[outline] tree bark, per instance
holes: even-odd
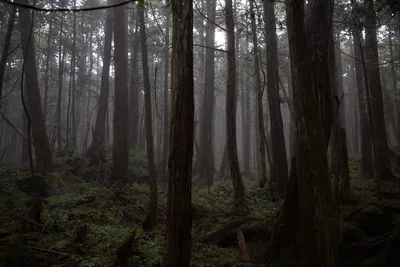
[[[270,182],[269,185],[272,190],[277,189],[278,191],[282,191],[286,190],[288,178],[288,168],[284,135],[282,115],[281,113],[279,89],[279,81],[277,47],[277,41],[275,15],[274,1],[266,0],[264,2],[265,21],[267,60],[267,90],[271,132],[271,147],[272,161]]]
[[[371,107],[371,120],[373,139],[374,156],[376,169],[376,174],[379,181],[384,180],[395,179],[395,177],[391,170],[391,164],[389,156],[389,151],[384,110],[382,91],[377,44],[376,21],[374,10],[374,5],[373,0],[365,0],[364,4],[366,8],[365,33],[365,46],[366,52],[365,56],[366,72],[367,70],[366,76],[368,85],[369,93],[367,93]]]
[[[11,41],[15,18],[16,12],[16,8],[17,7],[13,6],[11,11],[9,20],[8,21],[7,31],[4,39],[4,43],[2,49],[3,50],[1,54],[0,63],[0,108],[1,110],[1,106],[3,87],[4,77],[6,66],[9,50],[10,45]],[[1,145],[1,141],[0,139],[0,143]]]
[[[92,140],[90,145],[85,155],[89,158],[92,163],[96,163],[99,157],[102,145],[105,141],[106,129],[106,118],[108,106],[109,90],[110,85],[109,82],[109,72],[111,60],[111,47],[113,31],[113,14],[112,9],[107,10],[107,15],[106,22],[104,28],[105,36],[104,47],[103,64],[101,78],[100,93],[94,132]]]
[[[148,57],[146,40],[146,36],[144,16],[144,9],[139,9],[139,18],[140,28],[142,60],[143,76],[144,87],[145,109],[145,124],[146,140],[147,160],[149,176],[150,196],[150,203],[148,217],[146,228],[153,229],[157,224],[157,211],[158,207],[157,198],[157,177],[154,159],[154,142],[153,137],[152,114],[151,92],[150,83],[148,61]]]
[[[363,40],[357,7],[354,0],[353,0],[352,4],[353,22],[354,26],[352,30],[352,33],[354,41],[354,54],[356,78],[357,96],[359,108],[360,130],[360,148],[361,152],[360,165],[360,178],[374,178],[373,152],[372,147],[372,142],[370,124],[368,117],[366,102],[365,82],[364,76],[365,76],[362,59],[363,60],[362,52],[363,44]]]
[[[287,19],[294,94],[294,113],[296,125],[296,142],[295,155],[292,159],[291,178],[289,184],[286,198],[275,226],[273,241],[270,246],[276,246],[275,256],[289,263],[296,263],[301,266],[339,266],[338,219],[334,206],[331,191],[330,176],[328,172],[327,154],[327,148],[333,120],[331,98],[331,88],[333,78],[329,75],[333,62],[331,42],[333,6],[333,1],[308,1],[307,31],[304,25],[304,4],[302,0],[294,0],[286,4]],[[322,96],[320,90],[324,90]]]
[[[31,124],[32,133],[37,165],[37,170],[42,173],[49,171],[52,165],[52,153],[50,148],[43,115],[41,102],[39,85],[34,46],[35,40],[33,33],[33,24],[29,9],[19,7],[19,19],[23,52],[25,69],[24,68],[25,84],[25,91],[27,103]]]
[[[191,233],[192,221],[191,198],[192,161],[193,155],[194,125],[194,92],[193,69],[193,0],[171,0],[171,6],[173,21],[172,52],[171,72],[172,74],[172,100],[171,113],[170,144],[168,168],[169,182],[167,220],[165,240],[165,246],[162,264],[163,267],[186,266],[190,266],[191,250]]]
[[[163,167],[167,167],[169,144],[169,109],[170,111],[169,104],[169,78],[168,76],[170,63],[169,65],[170,57],[169,48],[170,40],[169,42],[170,34],[170,15],[167,15],[165,28],[166,34],[165,38],[164,55],[164,91],[163,98],[164,96],[163,108],[164,106],[163,115],[163,141],[162,156],[162,160]]]
[[[204,179],[208,187],[212,186],[213,182],[214,168],[213,134],[213,127],[214,95],[215,67],[214,58],[215,32],[215,28],[216,0],[209,0],[207,3],[207,15],[208,19],[206,29],[206,45],[208,48],[206,51],[206,56],[204,84],[204,90],[201,121],[200,144],[199,167],[200,173],[200,177]]]
[[[258,126],[259,136],[258,141],[259,163],[259,167],[258,174],[260,187],[263,188],[267,182],[266,167],[266,160],[265,149],[266,145],[264,141],[265,132],[263,116],[263,108],[262,101],[263,91],[261,85],[260,70],[260,66],[258,46],[257,31],[255,19],[254,6],[254,0],[250,0],[250,15],[252,32],[253,48],[254,59],[255,69],[255,82],[257,98]]]
[[[129,149],[136,149],[138,145],[139,125],[139,101],[140,99],[138,81],[139,80],[138,73],[138,54],[139,50],[140,38],[138,28],[139,23],[138,17],[134,11],[133,14],[133,18],[136,18],[136,29],[133,35],[132,49],[131,62],[132,68],[130,89],[129,104],[129,119],[130,123],[129,132]]]
[[[237,206],[245,206],[245,190],[239,166],[237,153],[236,122],[237,101],[236,80],[236,63],[235,44],[234,21],[233,15],[232,0],[226,0],[225,14],[227,31],[227,39],[228,69],[227,82],[226,105],[227,142],[229,165],[231,178],[234,189],[234,201]]]
[[[124,6],[120,6],[113,9],[114,11],[114,35],[115,51],[114,55],[115,67],[115,82],[114,113],[113,111],[114,118],[113,122],[114,124],[113,141],[112,160],[111,175],[109,179],[109,184],[113,184],[120,181],[126,181],[128,177],[128,119],[127,115],[128,107],[128,101],[127,66],[126,62],[127,56],[127,26]]]

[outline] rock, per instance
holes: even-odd
[[[363,232],[369,236],[378,236],[383,234],[393,229],[393,225],[394,217],[392,213],[386,209],[385,210],[384,206],[379,207],[375,205],[369,205],[364,208],[358,216],[357,221],[358,226]]]

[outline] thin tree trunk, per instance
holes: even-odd
[[[16,12],[16,6],[13,6],[11,11],[9,20],[8,21],[7,31],[4,40],[4,46],[3,44],[2,51],[0,61],[0,111],[2,107],[1,103],[2,99],[3,86],[5,70],[11,41],[15,18]],[[1,141],[0,139],[0,143],[1,145]]]
[[[284,135],[283,123],[280,104],[279,85],[279,79],[278,66],[276,25],[275,18],[275,10],[273,1],[266,0],[264,1],[265,21],[265,27],[267,42],[266,40],[267,49],[267,90],[271,132],[271,151],[272,161],[270,183],[270,188],[280,191],[284,191],[286,189],[288,178],[288,168]]]
[[[165,48],[164,55],[164,91],[163,96],[164,100],[163,105],[164,110],[163,111],[163,138],[162,159],[161,157],[162,166],[166,168],[168,159],[169,139],[169,91],[168,93],[169,85],[169,76],[168,78],[169,70],[169,62],[170,58],[169,47],[170,41],[169,43],[170,33],[170,15],[167,15],[165,26],[165,41],[164,50]]]
[[[360,147],[361,151],[360,166],[360,178],[373,178],[374,176],[373,151],[372,148],[372,142],[370,124],[368,117],[367,111],[366,100],[365,81],[364,77],[365,75],[363,67],[362,56],[363,39],[359,20],[357,16],[357,7],[355,3],[356,2],[352,2],[352,11],[354,18],[354,27],[352,31],[354,42],[355,71],[356,75],[357,96],[359,108],[360,128]]]
[[[234,197],[235,205],[240,206],[245,206],[245,189],[240,171],[237,152],[236,135],[236,120],[237,102],[236,79],[236,66],[235,43],[234,20],[233,15],[232,0],[226,0],[225,14],[227,31],[227,39],[228,69],[227,82],[226,105],[226,120],[227,142],[229,165],[232,183],[234,188]]]
[[[103,66],[102,70],[99,101],[94,133],[93,136],[92,141],[86,153],[86,154],[90,159],[93,163],[97,162],[102,145],[105,141],[105,138],[108,126],[107,127],[106,122],[108,125],[108,114],[108,106],[109,90],[110,84],[109,77],[111,57],[111,47],[113,31],[113,14],[112,9],[107,10],[107,15],[106,22],[104,27],[105,37],[104,45]]]
[[[204,179],[208,187],[212,186],[213,182],[214,170],[213,131],[212,123],[213,125],[214,97],[214,92],[215,70],[214,55],[215,51],[213,50],[215,43],[215,25],[214,25],[216,10],[216,0],[209,0],[207,3],[207,15],[208,19],[206,28],[206,46],[210,48],[206,50],[206,57],[204,83],[204,92],[202,109],[200,112],[202,113],[201,117],[200,146],[199,163],[200,177]]]
[[[265,132],[263,116],[263,109],[262,100],[263,92],[261,84],[260,69],[259,55],[258,48],[257,31],[256,26],[254,8],[254,0],[250,0],[250,13],[252,32],[253,45],[253,49],[255,69],[255,83],[257,98],[257,108],[258,114],[257,118],[258,124],[258,144],[259,158],[259,168],[258,172],[259,180],[260,187],[263,188],[267,182],[266,165],[266,160],[265,149],[266,145],[264,142],[265,139],[260,137],[265,136]]]
[[[157,189],[157,176],[155,167],[154,156],[154,141],[153,137],[152,114],[151,92],[150,83],[147,48],[146,39],[145,23],[144,16],[144,10],[140,8],[139,13],[140,32],[141,40],[141,47],[144,89],[145,93],[144,97],[145,101],[145,118],[146,140],[146,144],[148,167],[149,176],[150,196],[149,210],[146,222],[145,228],[149,229],[153,229],[157,224],[157,211],[158,207],[157,200],[158,196]]]
[[[136,27],[134,35],[133,33],[132,52],[131,60],[132,68],[130,90],[129,119],[130,123],[129,134],[129,149],[136,149],[138,145],[138,137],[140,128],[138,124],[139,122],[139,102],[140,98],[138,84],[138,62],[139,40],[139,34],[138,29],[139,25],[138,21],[138,17],[134,11],[132,17],[136,19]]]

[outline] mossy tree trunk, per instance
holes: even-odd
[[[286,4],[287,18],[294,93],[294,112],[296,131],[295,155],[292,160],[291,174],[286,198],[275,226],[275,231],[272,246],[276,246],[279,251],[273,252],[278,259],[295,263],[301,266],[339,266],[338,225],[338,220],[331,193],[330,175],[328,171],[327,148],[330,133],[333,121],[332,106],[332,83],[333,79],[330,73],[334,60],[331,40],[333,5],[333,1],[309,1],[307,25],[304,25],[304,4],[302,0],[294,0]]]
[[[192,244],[191,239],[192,217],[191,198],[193,149],[194,131],[194,91],[193,68],[193,0],[171,0],[171,5],[173,21],[172,46],[172,60],[171,65],[172,69],[172,95],[170,137],[168,170],[169,178],[169,182],[165,244],[162,266],[168,267],[181,266],[190,266],[191,248]]]

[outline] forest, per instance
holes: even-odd
[[[87,267],[120,266],[276,266],[400,266],[400,57],[400,2],[395,0],[56,0],[0,0],[0,266],[72,266]]]

